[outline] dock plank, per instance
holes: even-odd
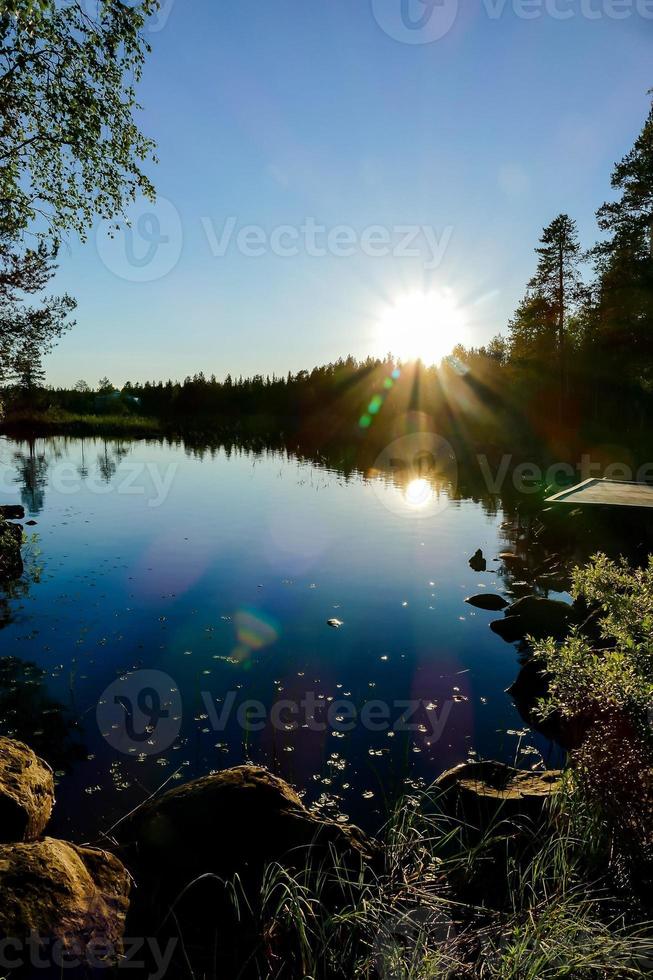
[[[636,482],[621,481],[602,478],[591,478],[576,485],[561,491],[547,498],[546,503],[568,504],[576,506],[593,505],[646,508],[653,508],[653,486]]]

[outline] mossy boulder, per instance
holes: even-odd
[[[138,925],[131,928],[147,929],[177,901],[176,913],[190,931],[215,928],[217,908],[221,910],[221,944],[227,942],[223,928],[234,912],[226,883],[238,877],[238,885],[252,902],[258,901],[266,867],[275,863],[291,870],[304,868],[309,861],[332,869],[336,860],[357,869],[372,856],[371,846],[358,827],[324,820],[307,810],[291,785],[259,766],[238,766],[179,786],[142,807],[119,827],[120,853],[133,872],[136,882],[134,917]]]
[[[541,816],[545,805],[560,789],[561,773],[559,769],[537,772],[523,770],[495,761],[482,761],[462,763],[444,773],[437,779],[435,784],[441,792],[444,807],[458,817],[480,827],[488,826],[496,817],[510,819],[517,817],[537,818]]]
[[[242,975],[243,964],[262,940],[258,915],[270,877],[311,867],[325,872],[329,884],[321,886],[321,901],[333,908],[346,903],[346,872],[356,875],[373,855],[372,847],[358,827],[323,820],[308,810],[290,784],[260,767],[243,765],[189,782],[146,804],[120,826],[121,855],[132,871],[136,882],[128,926],[129,934],[149,936],[155,927],[160,939],[173,937],[181,929],[186,953],[197,975],[211,975],[213,950],[219,950],[221,974],[225,976]],[[286,936],[275,938],[285,955],[295,942]],[[346,867],[341,885],[333,872],[336,864]],[[172,965],[182,973],[185,965],[181,960]]]
[[[76,845],[46,837],[41,841],[0,846],[0,938],[23,940],[35,934],[43,944],[58,942],[64,952],[81,959],[92,949],[95,958],[99,949],[106,950],[107,959],[112,962],[121,956],[125,918],[129,902],[130,876],[119,859],[106,851]]]
[[[42,834],[49,820],[54,802],[54,785],[52,768],[22,742],[0,737],[0,844],[16,841],[33,841]]]
[[[332,849],[342,855],[364,858],[369,855],[369,844],[359,828],[321,819],[306,809],[297,793],[288,783],[261,767],[243,765],[197,779],[172,790],[142,807],[121,826],[119,833],[134,865],[147,878],[155,881],[158,892],[172,896],[200,875],[209,872],[228,878],[235,874],[255,879],[270,861],[283,861],[289,865],[302,863],[310,846],[314,855],[325,856]]]

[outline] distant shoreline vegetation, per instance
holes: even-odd
[[[578,457],[585,449],[616,448],[650,460],[652,443],[647,423],[653,412],[653,102],[641,131],[629,152],[614,166],[610,181],[616,198],[597,209],[597,222],[601,237],[588,251],[581,247],[575,220],[561,212],[543,229],[536,249],[535,269],[506,331],[478,348],[457,344],[438,367],[415,361],[399,364],[392,354],[358,360],[351,356],[295,374],[218,379],[200,372],[181,381],[128,382],[118,391],[105,376],[95,388],[81,380],[70,390],[44,387],[41,357],[62,331],[69,304],[65,297],[49,311],[49,337],[12,344],[0,339],[0,369],[6,413],[1,431],[40,434],[92,433],[185,435],[221,432],[266,437],[309,453],[341,452],[348,460],[374,458],[395,439],[415,431],[433,431],[450,442],[456,453],[492,447],[500,452],[526,450],[560,459]],[[445,305],[417,310],[419,353],[442,348],[440,341],[456,331],[456,317]],[[35,289],[54,273],[53,254],[45,251],[25,255],[27,284]],[[396,331],[411,330],[409,310]],[[4,320],[19,322],[19,312],[9,310]]]
[[[631,455],[629,462],[650,460],[653,443],[647,424],[653,409],[653,102],[641,131],[629,152],[616,164],[610,177],[615,199],[597,209],[597,224],[602,237],[588,250],[581,247],[575,220],[561,212],[543,229],[535,250],[535,269],[506,331],[478,348],[457,344],[437,367],[418,361],[398,362],[393,354],[359,360],[351,356],[286,376],[218,377],[200,372],[181,381],[128,382],[118,391],[106,376],[94,388],[81,379],[72,389],[44,388],[41,355],[49,347],[35,343],[10,357],[0,342],[0,370],[6,414],[0,431],[37,434],[196,435],[256,436],[310,454],[339,455],[351,465],[372,461],[397,438],[418,431],[435,432],[463,457],[471,451],[530,452],[541,458],[578,459],[584,451],[600,449],[603,456]],[[444,306],[418,311],[420,352],[424,353],[456,330],[454,314]],[[37,268],[39,282],[52,272],[52,259],[45,253],[29,259]],[[409,311],[397,330],[411,327]]]
[[[0,393],[4,404],[0,433],[31,437],[50,435],[96,435],[140,437],[260,437],[308,452],[342,452],[353,464],[369,462],[394,439],[414,431],[430,431],[446,438],[460,455],[480,451],[535,453],[538,458],[578,459],[583,451],[608,444],[627,450],[637,459],[649,458],[653,445],[646,423],[653,409],[653,395],[640,385],[614,376],[598,400],[583,370],[577,372],[561,407],[555,364],[541,363],[537,377],[511,356],[506,340],[497,337],[488,347],[469,349],[459,346],[437,366],[427,366],[419,361],[402,364],[388,358],[359,361],[351,356],[326,365],[282,377],[273,376],[218,380],[201,372],[182,381],[127,383],[118,391],[105,377],[95,389],[81,381],[73,388],[39,388],[27,394],[15,388]]]

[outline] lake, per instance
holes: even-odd
[[[464,597],[481,592],[516,595],[537,587],[541,593],[564,597],[564,588],[536,570],[546,552],[530,535],[539,518],[531,506],[526,519],[496,496],[413,481],[339,472],[278,451],[191,447],[181,443],[61,438],[24,442],[0,439],[0,503],[24,502],[29,520],[23,580],[10,590],[0,614],[0,732],[24,739],[53,763],[57,773],[57,803],[49,833],[79,840],[94,839],[157,788],[247,761],[264,764],[296,784],[325,815],[377,828],[397,794],[418,792],[446,768],[468,758],[498,758],[528,767],[559,762],[560,754],[551,743],[525,726],[506,690],[519,670],[517,650],[491,631],[488,624],[500,614],[472,608]],[[521,586],[514,567],[496,558],[506,548],[524,551]],[[481,548],[487,570],[473,570],[468,560]]]

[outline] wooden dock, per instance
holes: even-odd
[[[602,478],[590,478],[574,486],[568,488],[546,498],[546,503],[566,504],[575,506],[594,505],[639,508],[653,508],[653,486],[636,482],[621,481]]]

